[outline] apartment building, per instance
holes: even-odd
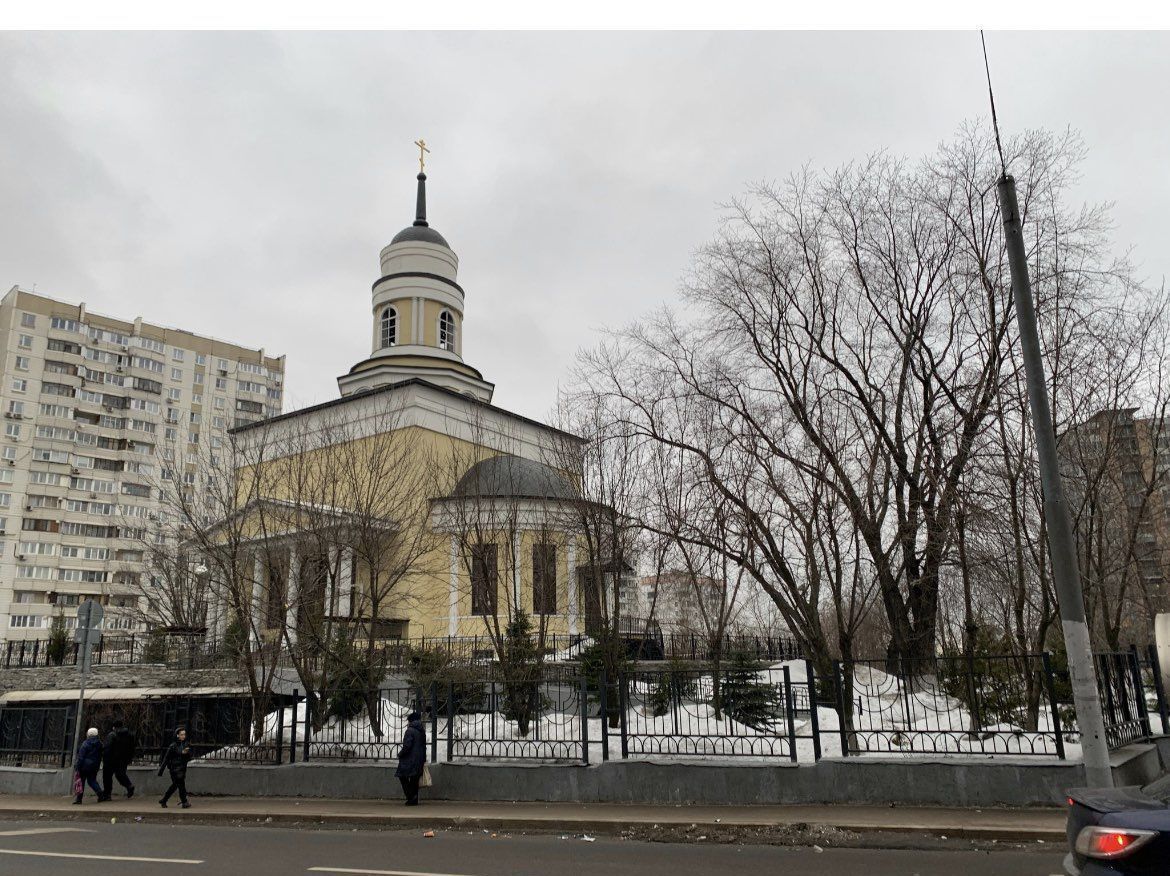
[[[281,413],[285,357],[134,319],[128,321],[88,312],[85,305],[64,302],[14,287],[0,300],[0,353],[3,369],[0,399],[4,428],[0,454],[0,642],[47,637],[54,613],[62,613],[71,628],[77,603],[92,596],[106,605],[106,630],[110,635],[132,632],[142,626],[140,596],[146,570],[143,546],[149,524],[160,513],[159,478],[186,476],[167,467],[175,446],[216,445],[228,429]]]
[[[1077,529],[1079,561],[1085,585],[1087,606],[1095,629],[1108,622],[1122,641],[1145,642],[1152,636],[1154,615],[1170,606],[1170,483],[1168,477],[1170,458],[1170,422],[1161,418],[1139,416],[1137,407],[1101,410],[1061,435],[1059,445],[1064,483]]]

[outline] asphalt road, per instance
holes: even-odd
[[[134,876],[140,874],[207,876],[292,876],[296,874],[367,874],[381,876],[602,876],[627,873],[641,876],[721,876],[725,874],[782,874],[786,876],[836,876],[841,873],[871,876],[1049,876],[1060,873],[1060,855],[1053,850],[941,851],[866,849],[823,849],[750,845],[638,842],[600,837],[591,843],[578,836],[543,835],[509,836],[451,830],[426,839],[419,831],[353,831],[262,827],[51,821],[0,821],[0,875],[5,876],[44,876],[75,873],[90,876]]]

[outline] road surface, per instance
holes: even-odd
[[[642,842],[600,837],[591,842],[578,836],[552,834],[518,836],[452,829],[427,839],[420,831],[304,829],[242,825],[193,825],[116,822],[56,821],[45,819],[0,822],[0,873],[4,876],[58,876],[63,873],[82,873],[86,876],[134,876],[141,873],[174,876],[299,876],[303,874],[347,874],[357,876],[595,876],[630,873],[639,876],[715,876],[741,874],[783,874],[787,876],[916,876],[1049,876],[1060,873],[1060,851],[1051,846],[987,851],[958,850],[824,849],[760,845]]]

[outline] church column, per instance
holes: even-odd
[[[448,601],[448,635],[454,638],[458,633],[458,542],[457,535],[452,533],[450,543],[450,569]]]
[[[575,636],[578,632],[578,591],[576,577],[576,538],[570,533],[568,540],[566,554],[566,575],[569,636]]]
[[[521,608],[520,597],[520,573],[521,559],[520,555],[521,537],[521,532],[517,529],[513,531],[512,542],[512,554],[513,558],[512,569],[513,603],[514,611]]]
[[[250,634],[253,646],[258,646],[260,642],[260,637],[264,622],[264,584],[265,578],[263,552],[258,550],[253,554],[253,573],[251,607],[251,629]]]
[[[300,576],[301,558],[295,541],[289,548],[288,565],[287,596],[285,623],[290,644],[296,644],[298,633],[300,586]]]
[[[217,582],[209,575],[208,582],[211,593],[209,605],[213,613],[211,628],[213,641],[217,643],[223,641],[227,631],[229,607],[223,595],[224,592],[222,582]]]
[[[341,556],[340,583],[341,590],[338,603],[338,615],[343,618],[349,618],[352,613],[352,596],[354,576],[354,551],[349,548],[343,548]]]

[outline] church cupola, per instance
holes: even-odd
[[[425,154],[430,151],[422,140],[416,142],[420,155],[414,222],[395,235],[380,255],[381,276],[372,284],[372,332],[370,357],[354,366],[350,373],[337,379],[342,395],[416,377],[490,401],[494,387],[462,360],[462,335],[465,293],[457,281],[459,259],[442,235],[429,224],[427,217]]]

